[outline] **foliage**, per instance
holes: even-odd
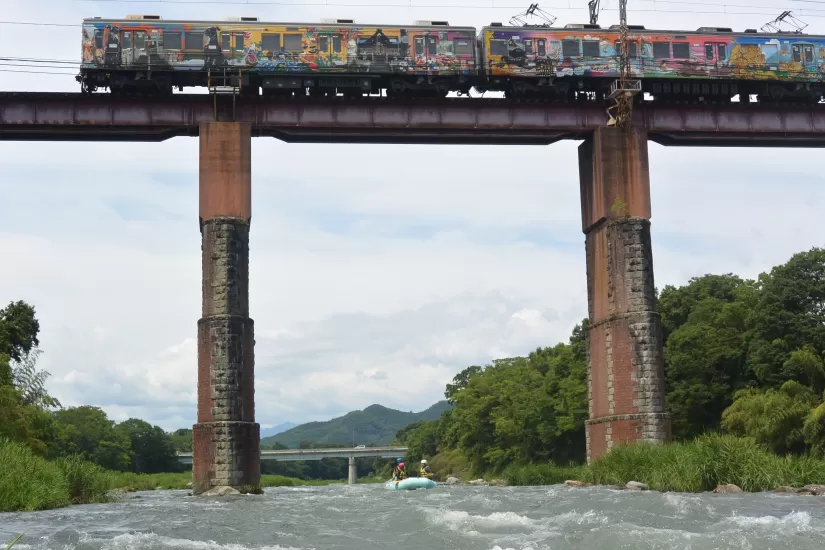
[[[139,419],[131,418],[117,425],[114,429],[125,436],[130,441],[131,455],[131,471],[138,473],[154,473],[179,471],[182,467],[177,459],[175,452],[175,445],[171,437],[159,427]]]
[[[483,373],[484,367],[474,365],[466,368],[456,375],[453,379],[452,383],[448,383],[444,394],[449,404],[455,404],[453,397],[459,391],[467,387],[469,381],[472,376]]]
[[[192,429],[184,428],[176,430],[173,433],[169,434],[176,452],[193,452],[193,433]]]
[[[318,444],[341,444],[345,447],[360,444],[388,445],[392,441],[397,431],[410,423],[422,420],[433,420],[439,418],[442,412],[450,407],[446,402],[442,401],[419,413],[405,412],[387,408],[379,405],[372,405],[361,411],[354,411],[326,422],[313,422],[300,425],[286,431],[261,440],[262,449],[280,443],[290,448],[298,448],[302,441]]]
[[[130,440],[126,434],[115,428],[115,422],[110,420],[101,408],[90,406],[80,406],[59,410],[54,413],[58,426],[57,440],[56,444],[61,457],[78,453],[84,459],[95,463],[108,470],[128,470],[132,464]]]
[[[71,504],[107,502],[107,493],[111,485],[110,474],[97,465],[83,460],[78,455],[57,459],[56,464],[61,471],[65,479]]]
[[[10,360],[18,362],[35,347],[39,345],[38,335],[39,331],[39,322],[36,318],[34,308],[23,301],[12,302],[0,311],[0,355],[7,355]]]
[[[10,550],[24,535],[25,531],[24,532],[20,534],[14,539],[6,546],[6,550]]]
[[[65,478],[57,465],[38,456],[26,445],[14,442],[6,438],[0,438],[0,508],[0,512],[27,511],[35,511],[61,507],[70,504],[69,494]]]
[[[36,363],[41,353],[40,349],[33,348],[22,356],[20,360],[11,366],[12,374],[12,383],[20,393],[21,403],[28,405],[35,405],[46,408],[61,407],[58,400],[50,396],[45,388],[45,383],[50,375],[47,371],[37,370]]]

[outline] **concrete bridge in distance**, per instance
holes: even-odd
[[[261,450],[260,455],[260,460],[299,461],[321,460],[325,458],[347,458],[349,463],[348,478],[348,484],[355,484],[357,480],[356,458],[376,457],[381,458],[393,458],[403,456],[407,451],[409,447],[401,446],[385,446],[379,447],[330,448],[324,449],[295,449]],[[193,452],[178,452],[177,456],[180,463],[185,464],[193,464]]]

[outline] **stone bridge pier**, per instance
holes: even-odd
[[[589,320],[588,381],[589,419],[586,424],[587,461],[595,460],[620,442],[667,442],[670,438],[670,420],[664,409],[664,375],[661,319],[655,308],[654,282],[650,228],[651,204],[646,130],[640,129],[625,129],[603,127],[597,129],[579,148],[582,225],[586,238],[586,256]]]
[[[193,428],[193,494],[200,494],[214,488],[230,487],[242,492],[258,492],[260,488],[260,427],[255,421],[254,394],[254,344],[253,321],[249,317],[249,236],[251,213],[251,125],[247,123],[211,122],[200,124],[199,216],[202,239],[202,317],[198,322],[198,396],[197,423]]]

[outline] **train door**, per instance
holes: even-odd
[[[133,35],[132,48],[132,63],[148,63],[148,40],[146,32],[143,30],[136,30]]]
[[[814,58],[814,49],[812,44],[798,43],[792,45],[792,51],[793,61],[802,65],[804,74],[810,71],[816,71],[816,64]]]
[[[342,47],[342,39],[340,35],[327,34],[318,37],[317,45],[318,49],[317,57],[319,61],[319,66],[333,66],[337,64],[341,61]]]
[[[726,66],[727,56],[727,45],[723,42],[705,42],[705,61],[712,75],[720,75],[724,73],[722,69]]]
[[[425,34],[415,38],[415,54],[417,58],[423,58],[427,63],[434,62],[437,56],[438,50],[438,37],[435,33],[431,35]]]

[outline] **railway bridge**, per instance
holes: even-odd
[[[272,101],[261,98],[230,99],[207,95],[181,95],[159,99],[56,93],[0,93],[0,140],[162,141],[175,136],[199,136],[199,225],[202,238],[202,313],[198,325],[198,405],[192,456],[195,494],[217,486],[244,487],[260,483],[260,426],[255,422],[253,321],[249,317],[248,272],[251,207],[251,138],[269,136],[289,142],[461,144],[547,144],[566,139],[578,140],[582,228],[585,238],[590,329],[589,338],[587,457],[592,461],[620,441],[668,441],[671,423],[664,407],[661,319],[656,311],[650,227],[651,211],[647,140],[673,146],[825,147],[825,110],[823,106],[775,107],[757,105],[671,106],[644,103],[635,108],[631,129],[608,128],[605,108],[591,103],[539,104],[465,98],[436,101],[394,101],[380,98]]]

